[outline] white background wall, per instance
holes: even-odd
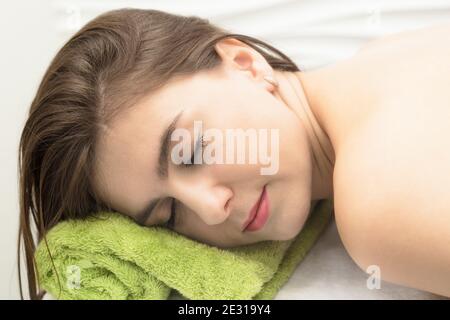
[[[16,251],[18,218],[17,163],[18,142],[28,109],[43,74],[51,59],[66,40],[83,24],[103,11],[121,7],[136,7],[157,9],[187,15],[199,15],[232,31],[257,37],[272,44],[292,58],[304,70],[327,64],[352,55],[361,44],[379,35],[450,21],[450,0],[371,0],[300,0],[296,1],[278,0],[229,0],[225,2],[200,0],[138,1],[87,1],[15,0],[2,3],[0,13],[0,88],[1,92],[0,117],[0,135],[1,139],[0,160],[0,195],[1,211],[0,224],[0,299],[16,299],[20,296],[17,282]]]

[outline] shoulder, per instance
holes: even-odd
[[[375,265],[379,266],[384,280],[440,294],[449,295],[449,289],[443,285],[442,279],[450,282],[450,253],[447,246],[450,241],[450,203],[446,187],[450,182],[450,175],[439,169],[438,163],[427,162],[426,158],[409,156],[390,148],[388,143],[383,143],[365,134],[358,143],[355,139],[348,149],[343,148],[337,157],[333,177],[335,218],[338,231],[345,248],[352,260],[365,272],[369,266]],[[405,264],[410,267],[405,271]]]
[[[338,232],[346,251],[359,268],[366,272],[370,266],[376,266],[380,269],[383,280],[447,296],[450,295],[448,284],[450,280],[450,252],[447,247],[450,242],[450,202],[441,188],[434,193],[427,192],[426,188],[432,186],[432,182],[406,178],[404,169],[394,173],[380,167],[380,162],[367,160],[360,154],[346,155],[346,162],[341,158],[335,169],[334,212]]]
[[[385,221],[397,204],[391,196],[389,188],[395,185],[391,181],[396,179],[395,175],[390,175],[380,159],[379,152],[365,137],[361,136],[359,142],[354,141],[350,146],[341,149],[336,159],[333,177],[334,205],[335,217],[338,232],[346,250],[355,262],[362,268],[370,247],[378,241],[377,237],[384,231],[376,226],[382,221]]]

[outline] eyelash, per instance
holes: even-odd
[[[190,162],[191,163],[183,163],[181,164],[185,167],[189,167],[195,165],[194,162],[194,158],[197,147],[196,149],[195,147],[191,157]],[[201,141],[202,148],[203,147],[205,147],[208,143],[204,141],[204,135],[203,135],[199,138]]]
[[[172,199],[171,206],[171,214],[169,220],[166,222],[165,227],[170,228],[168,229],[173,229],[175,224],[176,214],[176,200],[174,199]]]

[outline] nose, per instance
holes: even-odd
[[[187,185],[178,185],[174,197],[185,206],[186,206],[201,218],[207,225],[213,225],[223,223],[230,215],[230,204],[233,193],[230,188],[222,184],[203,181],[204,182],[191,182]]]

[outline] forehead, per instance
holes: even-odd
[[[159,197],[164,183],[158,178],[156,169],[159,153],[161,135],[176,114],[189,103],[186,99],[175,99],[175,91],[180,98],[180,92],[174,85],[157,94],[147,96],[138,103],[124,111],[118,113],[108,126],[107,130],[103,132],[97,144],[96,183],[96,188],[102,199],[114,208],[122,212],[137,212],[143,208],[140,207],[151,198]]]

